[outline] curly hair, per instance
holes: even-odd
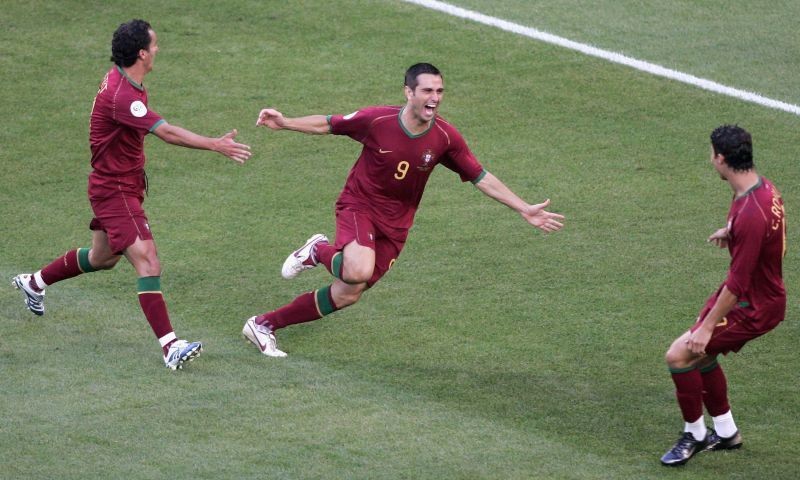
[[[132,65],[136,62],[140,50],[149,48],[151,40],[150,33],[151,27],[149,23],[140,19],[134,19],[119,26],[113,36],[111,50],[112,54],[110,60],[120,67],[128,67]]]
[[[714,130],[711,134],[710,138],[715,155],[720,154],[724,156],[726,164],[735,171],[746,171],[752,169],[754,166],[751,134],[737,125],[722,125]]]

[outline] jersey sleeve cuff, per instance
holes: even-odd
[[[154,132],[156,128],[162,124],[162,123],[166,123],[164,119],[160,119],[162,120],[157,121],[149,130],[150,133]]]
[[[474,185],[475,185],[481,181],[486,175],[488,173],[485,169],[481,171],[481,172],[475,179],[470,182]]]

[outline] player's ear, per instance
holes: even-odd
[[[413,95],[413,91],[408,86],[404,86],[404,90],[405,96],[407,100],[410,100]]]

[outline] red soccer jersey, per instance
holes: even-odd
[[[783,319],[785,314],[786,296],[782,275],[782,261],[786,248],[786,234],[783,201],[779,192],[767,178],[761,177],[758,184],[744,195],[733,200],[728,216],[728,248],[732,258],[725,285],[738,299],[748,316],[755,321],[754,327],[765,325],[773,325]]]
[[[164,121],[158,114],[147,108],[147,94],[143,86],[130,79],[120,67],[115,65],[106,75],[95,98],[91,113],[90,128],[91,165],[94,171],[100,175],[118,177],[142,175],[145,163],[144,146],[144,137]]]
[[[347,115],[335,115],[327,117],[332,133],[338,135],[347,135],[364,145],[361,154],[351,170],[336,206],[354,206],[372,212],[374,221],[385,227],[404,229],[410,228],[426,184],[433,169],[439,163],[459,174],[462,180],[476,182],[482,178],[484,170],[470,150],[460,133],[452,126],[439,116],[435,117],[429,129],[416,136],[407,131],[401,122],[402,107],[397,106],[368,107]]]

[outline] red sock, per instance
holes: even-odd
[[[342,269],[342,255],[336,255],[341,254],[341,250],[336,250],[334,246],[326,242],[319,242],[315,248],[315,255],[319,263],[323,264],[329,272],[337,278],[341,279]]]
[[[330,294],[330,286],[311,292],[307,292],[297,297],[294,301],[287,305],[276,310],[258,316],[255,321],[258,325],[268,325],[273,331],[291,325],[308,322],[319,319],[326,315],[338,310]]]
[[[703,380],[700,373],[695,367],[688,371],[671,371],[671,375],[676,387],[676,397],[685,421],[688,422],[696,422],[703,414]]]
[[[69,251],[46,266],[41,271],[41,276],[46,284],[51,285],[57,282],[77,276],[84,273],[80,267],[78,259],[78,249]]]
[[[170,321],[166,305],[160,287],[160,277],[143,277],[138,279],[138,297],[143,312],[147,320],[160,343],[165,354],[167,353],[169,345],[176,340]]]
[[[703,401],[710,415],[714,417],[724,414],[730,410],[727,393],[727,382],[723,370],[720,365],[715,363],[713,367],[708,370],[701,372],[701,376],[703,385]]]

